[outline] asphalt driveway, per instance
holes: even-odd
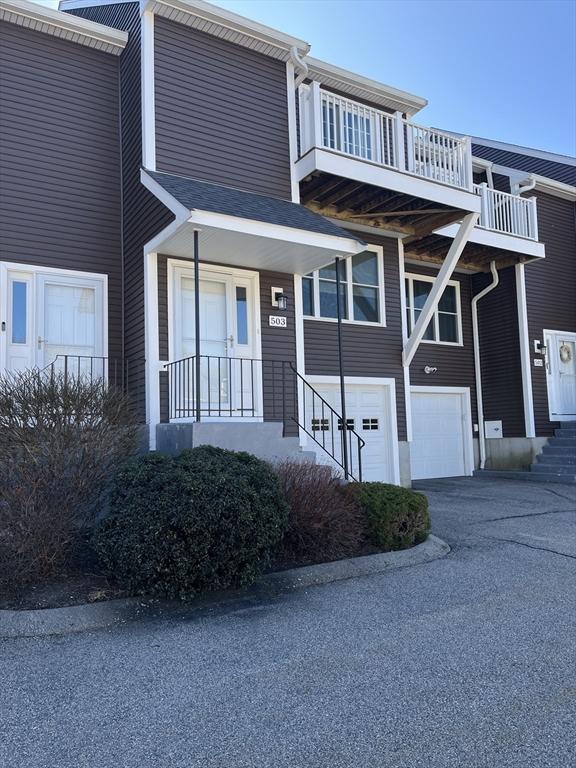
[[[0,645],[0,765],[4,768],[196,768],[507,768],[565,768],[576,763],[576,487],[473,479],[421,482],[431,499],[435,532],[454,547],[446,558],[411,568],[294,592],[264,601],[253,600],[187,620],[157,620],[89,634],[5,642]]]

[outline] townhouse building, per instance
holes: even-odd
[[[204,442],[252,451],[267,458],[302,457],[335,464],[349,477],[408,484],[414,479],[472,474],[476,470],[526,470],[551,443],[573,438],[569,423],[576,420],[576,164],[575,160],[423,126],[416,119],[426,100],[311,57],[310,44],[199,0],[62,0],[58,12],[22,0],[1,0],[0,177],[0,370],[36,368],[103,376],[128,388],[148,428],[150,449],[173,451]],[[564,451],[542,474],[569,477],[576,458]]]

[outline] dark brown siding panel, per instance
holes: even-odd
[[[160,360],[170,360],[168,325],[168,289],[167,258],[165,255],[159,254],[158,259],[157,275],[158,281],[158,307],[159,339],[159,356]]]
[[[0,259],[43,266],[108,274],[109,330],[109,353],[113,358],[122,356],[122,262],[121,235],[118,58],[83,46],[4,22],[0,22],[0,207]]]
[[[566,163],[531,156],[502,149],[473,144],[473,155],[492,161],[496,164],[548,177],[567,184],[576,185],[576,167],[572,158],[566,158]]]
[[[543,329],[570,332],[576,332],[576,206],[573,202],[538,192],[530,192],[538,197],[539,239],[545,243],[546,259],[526,265],[525,270],[530,348],[532,352],[534,339],[543,340]],[[553,434],[554,425],[549,420],[546,374],[545,368],[531,367],[536,430],[537,436],[548,436]]]
[[[421,342],[410,367],[410,381],[413,386],[469,387],[470,391],[473,423],[477,423],[477,414],[471,315],[471,276],[462,274],[454,274],[452,278],[460,283],[460,295],[462,314],[462,326],[463,346],[454,346]],[[436,276],[438,271],[412,264],[406,264],[406,272]],[[425,366],[437,367],[436,373],[430,374],[423,373]]]
[[[367,242],[384,246],[384,270],[386,313],[386,328],[344,323],[342,327],[344,372],[346,376],[383,377],[395,379],[399,440],[406,440],[406,422],[402,363],[401,298],[400,293],[398,243],[395,239],[362,234],[362,238]],[[318,320],[304,320],[305,359],[306,375],[338,375],[337,325],[333,322]]]
[[[499,285],[483,298],[478,304],[481,361],[484,414],[485,420],[503,420],[503,437],[525,437],[525,431],[518,317],[516,294],[516,283],[514,266],[499,271]],[[485,274],[478,274],[473,277],[472,282],[474,294],[480,293],[491,281],[491,277]]]
[[[121,135],[123,191],[123,234],[124,256],[124,336],[125,356],[141,360],[145,354],[144,303],[144,265],[143,246],[173,219],[172,214],[140,184],[140,169],[142,161],[141,132],[140,45],[140,16],[138,3],[128,3],[78,9],[71,12],[76,15],[126,31],[129,36],[128,43],[120,58],[121,86]]]
[[[155,25],[155,53],[157,170],[164,171],[290,199],[290,177],[286,71],[283,63],[231,43],[156,16]]]

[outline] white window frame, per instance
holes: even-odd
[[[386,327],[385,288],[383,246],[369,244],[364,250],[374,252],[377,256],[378,278],[378,285],[374,286],[358,283],[353,284],[372,288],[377,287],[380,319],[376,322],[361,320],[356,320],[351,317],[342,319],[343,323],[354,325],[365,325],[373,327]],[[314,315],[303,314],[305,320],[311,319],[325,322],[337,323],[337,318],[331,318],[320,315],[320,285],[319,270],[315,270],[312,274],[313,293]],[[352,257],[343,258],[346,271],[346,295],[349,314],[353,315]],[[303,275],[301,280],[310,279],[308,275]]]
[[[420,340],[422,344],[427,344],[463,347],[462,319],[460,287],[460,282],[456,280],[451,280],[446,284],[455,288],[456,298],[456,309],[457,331],[458,341],[455,342],[439,340],[439,311],[437,306],[433,314],[432,319],[437,340],[425,339]],[[406,286],[406,282],[408,282],[408,300],[406,306],[410,314],[410,320],[407,334],[411,334],[415,324],[414,311],[414,303],[413,284],[414,280],[433,284],[437,278],[431,276],[414,273],[405,273],[404,277],[405,279],[402,289],[405,296]]]

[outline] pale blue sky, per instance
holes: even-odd
[[[312,45],[311,55],[426,98],[430,104],[415,118],[420,123],[565,154],[576,155],[576,0],[218,0],[216,4],[306,40]],[[57,0],[40,0],[41,4],[57,7]]]

